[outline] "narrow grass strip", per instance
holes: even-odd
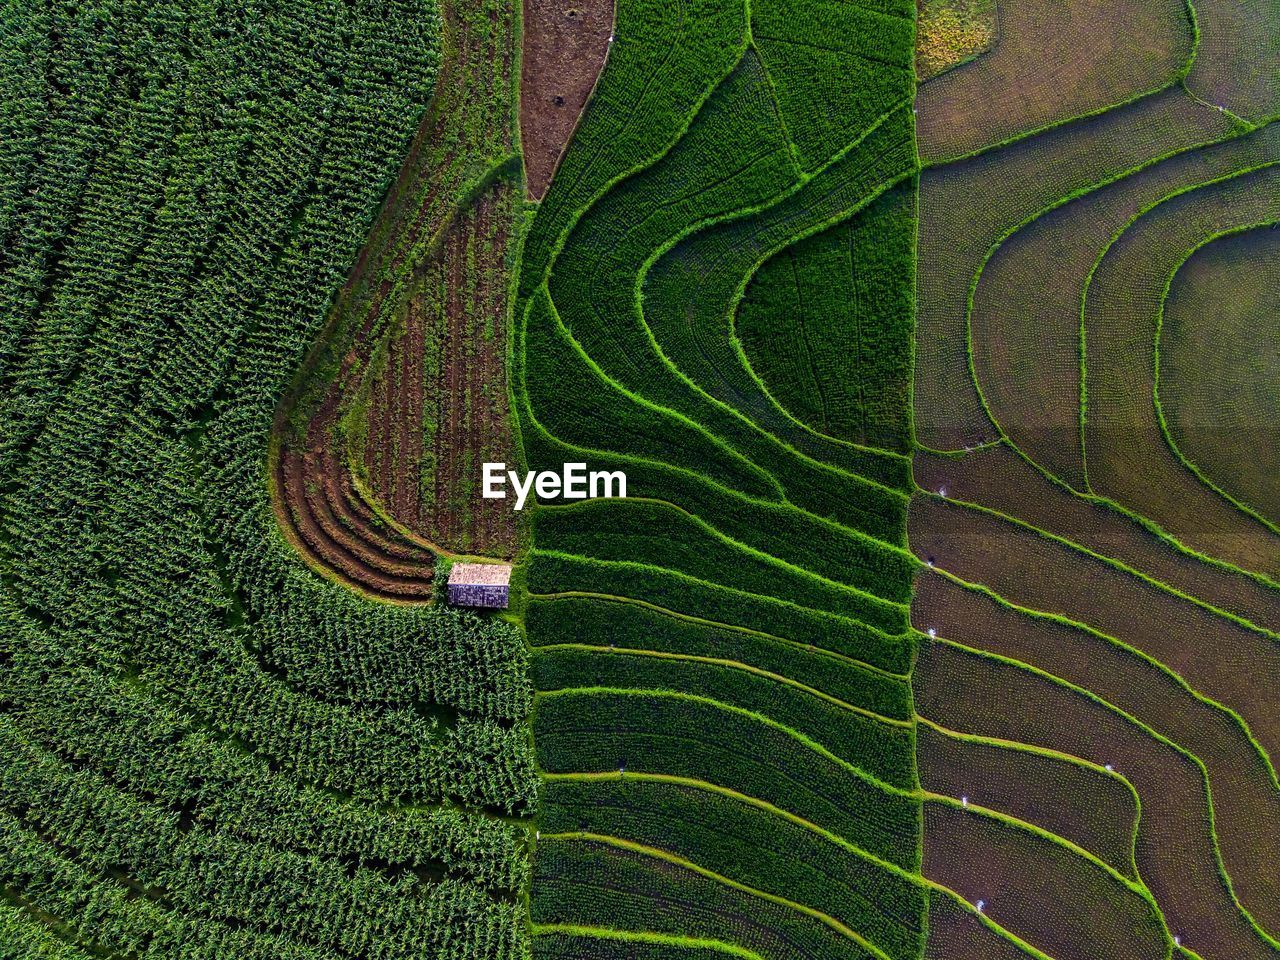
[[[769,960],[759,953],[737,945],[718,940],[641,931],[629,931],[612,928],[587,926],[571,924],[531,924],[530,929],[533,936],[546,935],[557,935],[641,943],[674,947],[691,950],[710,950],[745,960]]]

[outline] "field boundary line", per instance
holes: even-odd
[[[630,931],[613,928],[561,923],[545,924],[531,923],[530,928],[532,936],[557,935],[636,942],[687,949],[709,950],[748,960],[769,960],[760,954],[736,944],[718,940],[644,931]]]
[[[1128,643],[1084,623],[1058,613],[1027,607],[1011,601],[985,585],[968,581],[946,570],[939,570],[942,575],[966,590],[986,596],[998,605],[1031,619],[1046,620],[1092,636],[1146,662],[1167,676],[1187,693],[1200,702],[1226,715],[1240,728],[1270,773],[1272,785],[1280,791],[1280,782],[1269,754],[1253,734],[1247,721],[1234,709],[1201,692],[1178,673],[1158,658]]]
[[[534,693],[534,702],[568,696],[609,696],[680,700],[695,703],[741,716],[761,724],[789,737],[819,756],[883,792],[902,797],[913,797],[915,789],[896,786],[887,782],[840,757],[807,735],[760,712],[701,695],[678,691],[597,685],[561,688],[554,690],[539,690]],[[914,720],[901,720],[873,715],[882,725],[914,731]]]
[[[1254,518],[1273,532],[1280,534],[1280,526],[1267,518],[1254,508],[1230,494],[1206,475],[1198,465],[1183,453],[1172,434],[1165,417],[1159,394],[1160,376],[1160,345],[1164,322],[1166,304],[1177,275],[1191,258],[1201,250],[1219,240],[1262,229],[1274,227],[1280,223],[1280,219],[1269,219],[1220,231],[1203,239],[1183,256],[1170,272],[1161,295],[1157,311],[1154,338],[1154,377],[1152,391],[1157,421],[1166,444],[1179,462],[1196,476],[1201,483],[1218,495]]]
[[[783,684],[824,700],[843,710],[875,720],[902,719],[904,723],[911,723],[913,718],[891,718],[861,706],[847,702],[816,688],[779,674],[735,660],[638,648],[619,648],[579,643],[558,643],[533,647],[537,651],[575,650],[611,656],[637,656],[669,660],[692,662],[721,666],[743,672],[748,672]]]
[[[640,599],[585,591],[565,591],[545,594],[529,593],[530,599],[548,601],[560,600],[589,599],[607,603],[632,604],[644,607],[658,614],[713,629],[735,632],[759,638],[765,641],[793,647],[839,660],[851,666],[897,681],[909,681],[910,673],[897,673],[837,651],[782,637],[752,628],[713,620],[679,612]],[[883,639],[905,641],[912,634],[892,635],[877,632]],[[540,645],[531,645],[531,649],[541,649]]]
[[[992,517],[1109,566],[1164,593],[1192,604],[1241,628],[1280,644],[1280,633],[1256,624],[1244,617],[1218,607],[1194,595],[1189,594],[1119,560],[995,508],[980,503],[942,496],[932,491],[918,487],[919,494],[933,499]]]
[[[1110,112],[1119,110],[1169,90],[1182,83],[1190,73],[1198,56],[1201,39],[1198,15],[1193,0],[1185,0],[1185,12],[1191,31],[1190,49],[1186,58],[1171,80],[1155,88],[1088,112],[1050,122],[1039,127],[1017,133],[988,145],[954,156],[922,162],[922,170],[963,162],[1065,126],[1096,118]]]

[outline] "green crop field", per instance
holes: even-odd
[[[1280,6],[1266,0],[275,0],[9,0],[0,24],[0,960],[1251,960],[1280,956],[1280,72]],[[625,477],[607,493],[571,494],[568,466]]]

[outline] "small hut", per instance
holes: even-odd
[[[507,609],[509,598],[509,584],[512,568],[510,564],[482,563],[455,563],[450,572],[448,583],[448,600],[451,605],[480,608]]]

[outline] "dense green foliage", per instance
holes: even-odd
[[[545,787],[547,811],[539,824],[545,833],[579,832],[629,837],[646,846],[660,848],[757,889],[809,905],[830,916],[863,915],[874,918],[863,933],[891,953],[910,954],[919,939],[918,921],[924,893],[903,878],[884,872],[865,854],[833,845],[808,829],[712,791],[676,784],[622,778],[599,783],[553,780]],[[910,868],[916,857],[914,830],[887,837],[868,830],[874,841],[862,849]]]
[[[316,336],[433,92],[439,22],[433,5],[419,2],[151,3],[94,2],[9,5],[0,32],[0,150],[0,518],[0,871],[4,894],[0,955],[174,958],[386,956],[517,957],[525,950],[522,911],[512,897],[524,878],[523,829],[491,815],[529,811],[536,783],[522,723],[530,704],[523,645],[516,629],[447,611],[376,605],[310,573],[279,536],[263,476],[274,408]]]
[[[799,419],[815,429],[848,440],[904,451],[911,446],[909,389],[914,323],[913,279],[902,270],[914,267],[914,191],[900,186],[884,194],[852,220],[793,245],[764,264],[752,280],[738,312],[736,330],[752,367],[778,401]]]
[[[731,885],[688,866],[648,853],[591,840],[568,837],[544,842],[538,851],[539,875],[532,906],[535,925],[572,923],[578,925],[657,933],[737,945],[763,957],[801,956],[818,960],[871,958],[873,954],[820,918]],[[534,940],[534,957],[544,958],[541,935]]]
[[[673,4],[621,3],[611,57],[556,180],[529,227],[521,272],[514,379],[522,448],[531,468],[575,460],[627,471],[629,499],[534,509],[522,615],[533,650],[534,738],[539,766],[548,774],[537,824],[531,901],[535,956],[658,956],[673,948],[757,958],[914,957],[921,950],[925,903],[918,876],[919,815],[909,688],[912,642],[906,606],[917,562],[903,549],[911,464],[906,456],[913,220],[912,11],[909,4],[847,3]],[[805,238],[833,230],[857,237],[888,296],[882,313],[863,311],[869,354],[882,344],[884,361],[861,369],[835,355],[823,375],[862,380],[879,426],[856,437],[832,424],[801,422],[750,364],[735,333],[744,291],[761,265],[786,255],[822,270]]]
[[[534,649],[534,743],[548,781],[541,799],[531,895],[535,956],[657,956],[672,948],[766,959],[920,955],[925,903],[918,876],[919,817],[908,674],[913,650],[906,606],[917,561],[903,548],[909,489],[910,263],[914,224],[911,5],[855,3],[672,4],[643,0],[618,5],[617,39],[588,110],[527,236],[517,307],[516,400],[525,459],[532,468],[576,459],[627,471],[628,499],[535,508],[524,575],[526,632]],[[761,266],[785,256],[822,271],[808,236],[855,236],[884,298],[882,311],[857,309],[877,365],[834,346],[827,367],[788,393],[754,371],[736,333],[746,289]],[[794,416],[831,379],[860,382],[877,427],[860,433]]]
[[[864,707],[884,716],[901,719],[910,716],[910,696],[906,677],[878,671],[858,661],[834,655],[804,645],[753,632],[734,630],[667,616],[642,607],[602,599],[577,597],[531,601],[525,614],[529,633],[548,637],[561,636],[574,644],[711,659],[721,662],[752,665],[753,669],[785,677],[795,683],[821,690],[830,697]],[[541,657],[534,655],[535,670],[541,669]],[[543,647],[544,653],[560,648]]]

